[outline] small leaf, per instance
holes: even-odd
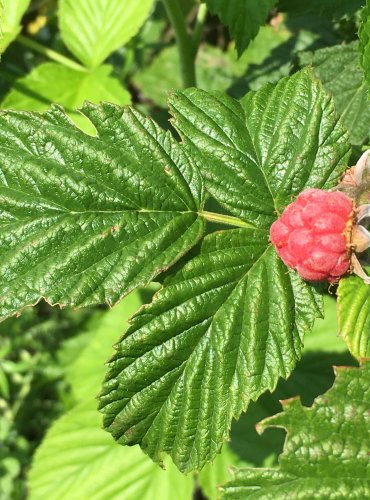
[[[231,36],[235,39],[236,45],[239,55],[247,48],[249,44],[256,36],[261,25],[265,24],[270,10],[276,4],[277,0],[235,0],[231,6],[229,0],[204,0],[211,12],[218,16],[222,22],[229,28]]]
[[[273,390],[280,376],[287,378],[301,355],[303,336],[311,327],[315,317],[320,314],[320,298],[312,286],[302,281],[294,272],[289,273],[271,246],[267,246],[268,233],[263,230],[237,229],[214,233],[204,238],[199,255],[187,263],[177,275],[167,280],[165,287],[155,295],[153,302],[134,317],[130,328],[117,347],[117,352],[111,360],[101,399],[105,425],[119,443],[132,445],[138,443],[155,460],[160,460],[162,451],[169,453],[178,467],[185,472],[200,468],[218,453],[229,429],[233,417],[238,417],[251,401],[267,390]]]
[[[11,42],[12,43],[21,31],[21,22],[22,18],[29,6],[31,0],[2,0],[2,15],[0,31],[2,32],[2,39],[0,43],[1,47],[0,53],[4,52]]]
[[[83,104],[85,100],[95,103],[102,101],[108,101],[115,104],[125,105],[131,103],[131,97],[127,90],[123,88],[119,81],[111,75],[113,68],[107,64],[89,72],[77,71],[55,63],[44,63],[33,69],[28,75],[17,80],[13,86],[12,90],[7,94],[2,102],[1,107],[6,109],[36,111],[46,111],[52,103],[61,104],[78,126],[88,133],[94,134],[95,130],[91,123],[87,118],[77,111]]]
[[[256,92],[249,92],[240,103],[220,93],[209,93],[196,89],[173,93],[169,102],[174,117],[173,122],[187,146],[198,149],[199,165],[208,189],[213,196],[234,215],[259,227],[268,228],[285,206],[291,202],[293,196],[310,187],[329,188],[337,184],[338,178],[346,168],[349,150],[347,134],[336,116],[333,102],[324,92],[320,83],[312,79],[310,71],[302,70],[291,77],[282,79],[276,86],[267,84]]]
[[[150,120],[131,108],[122,109],[110,104],[103,104],[99,106],[87,105],[82,110],[97,130],[97,137],[89,137],[76,128],[58,107],[44,115],[12,111],[1,112],[0,117],[0,315],[3,319],[43,297],[53,304],[85,305],[105,302],[113,304],[131,290],[149,281],[176,261],[202,236],[204,223],[197,213],[201,203],[201,181],[193,163],[169,133],[165,133]]]
[[[322,82],[326,91],[330,93],[333,97],[337,110],[341,114],[343,122],[350,134],[350,143],[357,145],[363,144],[369,137],[370,125],[370,104],[368,100],[368,86],[364,79],[364,73],[360,66],[358,47],[358,43],[355,42],[347,45],[339,45],[332,47],[321,49],[314,52],[305,52],[301,54],[300,59],[301,65],[312,65],[315,74]]]
[[[117,446],[110,437],[101,428],[99,414],[96,410],[96,401],[89,400],[73,408],[69,413],[57,420],[48,432],[41,446],[37,449],[29,475],[28,485],[30,491],[29,500],[37,500],[44,498],[50,500],[59,500],[63,498],[98,500],[135,500],[139,499],[148,500],[159,498],[163,500],[172,500],[175,490],[177,500],[191,500],[193,487],[193,477],[181,475],[171,463],[167,463],[165,472],[144,455],[138,447],[129,449]]]
[[[94,68],[98,66],[113,52],[128,42],[137,32],[146,19],[153,4],[153,0],[111,0],[59,0],[59,20],[61,35],[63,40],[71,52],[85,65],[90,68]]]
[[[293,399],[283,402],[284,412],[263,421],[259,426],[260,431],[271,426],[282,427],[288,431],[283,453],[279,460],[279,468],[271,469],[239,469],[234,472],[234,479],[223,487],[224,499],[241,500],[247,498],[266,499],[300,498],[304,499],[321,498],[329,498],[334,491],[336,498],[368,498],[370,494],[370,472],[368,431],[370,402],[370,363],[368,362],[360,368],[341,367],[336,369],[336,380],[333,387],[321,397],[317,398],[311,408],[303,407],[298,399]]]
[[[370,357],[370,286],[364,283],[363,280],[356,276],[351,276],[344,279],[340,280],[338,291],[338,306],[339,328],[340,333],[347,344],[350,351],[355,357],[360,358]]]

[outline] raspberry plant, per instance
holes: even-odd
[[[156,54],[146,55],[153,35],[140,28],[154,6],[152,1],[58,0],[58,35],[74,58],[47,47],[20,31],[34,5],[28,1],[3,1],[3,50],[14,40],[30,52],[51,58],[20,78],[3,98],[0,123],[0,317],[6,322],[43,302],[62,308],[91,307],[92,320],[62,345],[57,358],[73,394],[65,405],[70,411],[54,424],[36,453],[29,477],[31,498],[141,498],[151,488],[148,499],[162,496],[161,480],[172,492],[179,486],[184,499],[192,496],[194,481],[210,499],[217,496],[216,484],[225,483],[219,493],[226,498],[346,498],[366,498],[370,493],[368,451],[369,314],[370,310],[366,224],[370,191],[368,151],[368,7],[356,2],[343,1],[338,11],[329,0],[315,7],[300,7],[290,0],[228,3],[222,0],[202,3],[164,0],[164,10],[155,12],[165,28],[172,26],[179,64],[178,82],[168,95],[170,125],[154,118],[162,101],[161,92],[144,97],[129,94],[136,81],[160,83],[160,77],[145,74]],[[335,36],[343,35],[347,44],[307,51],[271,72],[268,61],[235,85],[244,55],[252,53],[267,19],[271,23],[269,36],[298,15],[310,16],[318,8]],[[230,81],[229,93],[211,83],[197,86],[196,57],[207,21],[225,24],[236,48],[215,49],[227,69],[219,82]],[[267,415],[257,430],[272,424],[289,430],[282,455],[267,468],[246,467],[270,464],[258,458],[262,441],[257,441],[253,456],[253,425]],[[343,353],[330,357],[338,348],[336,337],[326,322],[322,334],[314,322],[332,309],[327,284],[338,297],[339,330],[353,358]],[[245,449],[238,458],[229,440],[231,425],[245,413],[248,420]],[[337,368],[334,387],[317,399],[332,383],[331,363],[355,365],[361,359],[361,367]],[[94,397],[104,376],[98,400],[106,433],[102,433]],[[294,398],[283,402],[284,412],[275,416],[278,401],[301,395],[305,406]],[[278,438],[265,446],[275,461]],[[137,444],[154,461],[169,468],[165,473],[133,445]],[[85,470],[85,480],[77,480],[76,463]],[[233,479],[226,475],[228,465],[238,466]],[[137,288],[151,295],[146,302],[140,299]],[[298,50],[313,48],[296,39]],[[354,71],[337,72],[343,62]],[[114,308],[107,313],[93,308],[106,306]],[[132,314],[125,335],[119,335]],[[310,334],[316,343],[310,352]],[[358,24],[360,41],[354,40]],[[56,469],[60,482],[54,485]]]

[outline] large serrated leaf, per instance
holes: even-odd
[[[227,0],[205,0],[211,12],[217,15],[225,25],[229,27],[230,33],[235,40],[236,45],[239,55],[246,49],[249,44],[256,36],[259,30],[260,26],[266,22],[268,15],[270,9],[276,4],[277,0],[237,0],[231,3]]]
[[[364,283],[362,279],[356,276],[351,276],[341,280],[338,289],[338,308],[339,330],[344,339],[347,344],[350,351],[355,357],[360,358],[370,357],[370,286]]]
[[[294,273],[289,273],[271,246],[267,246],[268,233],[264,230],[236,229],[211,234],[204,239],[199,255],[186,264],[155,297],[152,304],[146,307],[133,319],[132,326],[117,347],[117,352],[111,361],[101,397],[101,406],[105,415],[105,425],[120,444],[139,444],[153,459],[160,460],[162,451],[169,453],[178,467],[183,471],[199,469],[216,455],[228,433],[232,418],[239,416],[249,403],[268,389],[274,389],[280,376],[287,377],[300,357],[304,333],[311,328],[315,317],[320,314],[320,298],[311,285],[305,283]]]
[[[164,132],[133,109],[103,104],[97,107],[86,104],[83,111],[97,129],[97,137],[89,137],[76,128],[59,108],[54,108],[45,115],[8,111],[0,113],[0,316],[4,318],[15,313],[25,305],[34,303],[42,296],[52,303],[79,305],[105,302],[114,303],[126,293],[141,284],[149,281],[157,274],[168,267],[196,243],[203,233],[203,223],[197,213],[201,200],[201,181],[193,163],[170,134]]]
[[[302,70],[291,77],[282,79],[276,86],[266,85],[256,92],[250,92],[240,102],[219,93],[209,93],[196,89],[190,89],[183,92],[175,92],[169,102],[174,119],[173,123],[181,135],[186,146],[198,149],[201,160],[199,164],[209,192],[234,215],[261,227],[269,227],[280,211],[291,201],[292,197],[306,188],[317,187],[327,189],[335,185],[346,167],[349,150],[347,133],[337,118],[333,102],[324,92],[320,83],[312,78],[310,71]]]
[[[311,408],[304,408],[298,399],[287,400],[283,404],[284,412],[261,422],[260,431],[270,426],[282,427],[288,431],[284,451],[279,460],[280,467],[273,469],[242,469],[236,470],[234,479],[224,486],[223,498],[236,500],[253,499],[276,499],[297,498],[304,499],[349,498],[364,499],[370,496],[369,428],[370,402],[370,362],[359,368],[337,367],[335,384],[327,393],[316,399]]]
[[[59,0],[59,18],[61,34],[63,40],[71,52],[87,67],[94,68],[98,66],[113,52],[130,40],[137,32],[147,17],[154,0]]]
[[[301,54],[300,61],[301,65],[312,65],[314,72],[322,82],[325,88],[333,97],[338,111],[341,115],[343,122],[350,134],[350,139],[351,143],[356,145],[364,143],[369,138],[370,124],[370,104],[368,100],[368,86],[364,79],[364,73],[360,66],[360,62],[358,48],[358,43],[354,42],[347,45],[339,45],[318,50],[314,52],[305,52]]]
[[[79,71],[54,63],[44,63],[33,69],[30,73],[16,81],[10,91],[5,97],[1,104],[2,108],[7,109],[33,111],[45,111],[54,103],[62,105],[69,115],[82,130],[94,133],[94,128],[88,119],[76,110],[83,105],[85,100],[94,103],[105,101],[121,105],[129,104],[131,100],[129,92],[123,88],[118,79],[111,76],[113,68],[109,65],[105,65],[89,72]]]
[[[292,0],[279,0],[278,8],[283,11],[300,14],[301,13],[312,13],[316,15],[323,15],[338,20],[347,17],[353,16],[364,4],[366,0],[311,0],[307,2]]]

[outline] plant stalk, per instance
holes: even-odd
[[[169,19],[174,31],[179,53],[181,74],[184,88],[189,87],[196,86],[195,59],[194,47],[192,41],[192,40],[187,31],[185,20],[178,0],[163,0],[164,5]]]
[[[46,47],[39,43],[29,38],[22,35],[19,35],[16,40],[24,46],[29,48],[39,53],[52,60],[72,69],[79,71],[87,72],[89,70],[78,63],[67,57],[62,55],[55,51]]]
[[[194,57],[196,56],[200,43],[205,22],[207,14],[207,6],[205,3],[201,3],[199,7],[194,28],[192,36],[192,41],[194,53]]]
[[[199,215],[205,219],[211,222],[224,224],[236,227],[247,228],[255,228],[255,226],[236,217],[232,216],[205,211],[199,211]]]

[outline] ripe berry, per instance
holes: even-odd
[[[354,216],[354,208],[352,200],[339,191],[330,192],[317,189],[308,189],[300,194],[297,199],[286,208],[280,218],[272,224],[270,231],[270,239],[275,246],[278,254],[286,265],[296,270],[302,278],[311,281],[319,281],[326,280],[333,282],[348,271],[351,261],[351,238]]]

